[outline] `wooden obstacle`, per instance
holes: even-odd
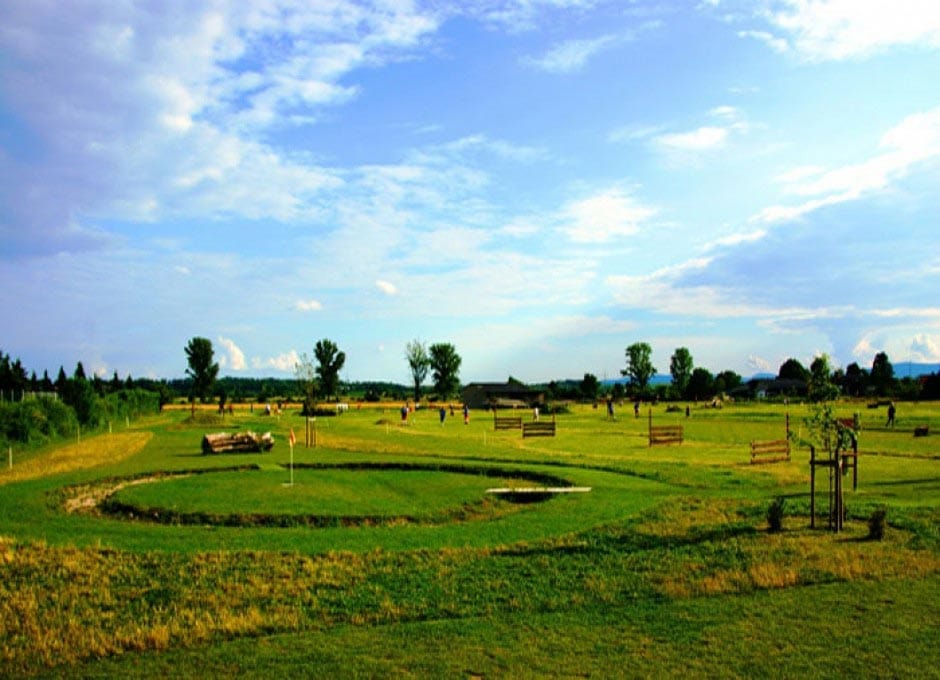
[[[556,434],[556,424],[554,420],[548,421],[535,421],[522,423],[522,432],[523,438],[532,437],[554,437]]]
[[[778,462],[791,460],[791,456],[790,443],[788,439],[780,439],[782,440],[754,441],[750,441],[751,453],[751,464],[758,464]]]
[[[522,429],[522,416],[499,416],[494,409],[494,430]]]
[[[929,435],[929,425],[923,425],[921,426],[915,426],[914,431],[914,437],[925,437]]]
[[[648,439],[650,447],[657,445],[666,445],[681,444],[684,440],[684,433],[683,426],[679,425],[674,425],[654,426],[652,423],[652,409],[649,409],[649,416]]]
[[[684,442],[684,431],[681,425],[673,426],[650,426],[649,431],[649,446],[680,444]]]
[[[776,440],[754,440],[750,441],[751,458],[750,460],[751,464],[758,464],[778,462],[791,460],[789,417],[789,413],[787,413],[785,423],[785,438]]]
[[[250,432],[232,434],[223,432],[204,435],[202,442],[202,451],[204,455],[224,453],[261,452],[270,450],[274,445],[274,439],[270,432],[260,435]]]

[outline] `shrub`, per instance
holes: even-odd
[[[868,521],[868,538],[871,540],[882,540],[885,534],[886,522],[886,508],[879,508],[873,511]]]
[[[767,520],[770,532],[774,533],[782,531],[783,527],[783,522],[785,503],[785,499],[781,497],[777,497],[769,506],[767,514]]]

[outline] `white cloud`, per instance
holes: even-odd
[[[666,150],[675,151],[688,151],[697,152],[720,148],[725,144],[728,136],[728,131],[725,127],[703,126],[691,131],[682,133],[669,133],[656,136],[653,140],[655,144]]]
[[[588,9],[597,3],[597,0],[503,0],[496,2],[478,2],[466,3],[464,11],[479,16],[486,21],[505,27],[508,31],[523,31],[532,29],[536,26],[535,19],[539,13],[548,10],[575,10]]]
[[[608,141],[617,143],[624,142],[630,142],[640,140],[646,140],[656,136],[663,131],[662,126],[634,125],[630,125],[613,129],[607,136]]]
[[[323,306],[321,302],[315,299],[308,299],[306,300],[298,300],[295,305],[295,307],[298,311],[305,312],[313,312],[322,310]]]
[[[911,342],[910,349],[912,357],[919,361],[932,362],[940,362],[940,336],[936,337],[924,333],[920,333],[915,336]]]
[[[911,169],[918,164],[940,158],[940,107],[929,111],[909,116],[884,134],[879,144],[880,153],[863,162],[825,171],[814,166],[796,168],[778,177],[787,193],[809,197],[813,197],[801,204],[790,206],[769,206],[752,218],[752,222],[769,223],[793,220],[823,207],[855,200],[888,187],[897,180],[906,176]]]
[[[779,4],[780,9],[770,10],[765,15],[776,29],[777,36],[757,31],[745,31],[746,35],[762,39],[779,51],[790,49],[810,61],[837,60],[866,56],[892,47],[910,45],[933,49],[940,47],[940,5],[934,0],[895,0],[888,2],[857,0],[784,0]]]
[[[237,346],[233,340],[221,336],[217,339],[227,352],[227,356],[221,357],[219,361],[220,366],[226,367],[236,371],[244,370],[246,367],[245,357],[243,351]]]
[[[7,99],[9,114],[23,121],[44,152],[41,165],[20,167],[12,156],[0,157],[0,173],[15,179],[0,188],[0,204],[8,205],[9,217],[0,227],[0,236],[19,252],[100,248],[103,238],[87,224],[96,221],[155,221],[163,217],[213,219],[233,216],[284,221],[309,220],[324,208],[323,194],[341,186],[339,173],[291,151],[278,151],[269,140],[283,126],[317,119],[323,109],[358,95],[359,85],[347,81],[352,70],[407,58],[438,25],[439,14],[408,3],[384,3],[377,8],[343,0],[327,3],[278,3],[188,4],[169,11],[159,5],[119,4],[100,12],[82,4],[57,7],[18,2],[7,8],[0,36],[0,83],[17,97]],[[41,44],[55,44],[55,50],[36,49]]]
[[[764,358],[756,355],[749,355],[747,361],[748,366],[752,369],[758,372],[776,372],[775,368],[771,362]]]
[[[377,280],[375,283],[377,289],[386,295],[390,296],[394,296],[398,294],[398,288],[393,284],[387,281],[383,280]]]
[[[252,358],[252,367],[256,369],[272,369],[283,372],[293,372],[297,364],[300,363],[300,357],[296,350],[292,350],[273,357],[261,359],[263,358]]]
[[[738,37],[745,38],[752,38],[765,43],[772,49],[778,52],[783,53],[789,52],[790,46],[786,39],[780,38],[766,31],[754,30],[742,30],[737,33]]]
[[[756,229],[727,235],[705,244],[704,249],[706,251],[718,248],[731,247],[743,244],[757,242],[767,236],[767,230],[763,229]]]
[[[606,35],[592,39],[570,40],[555,46],[541,57],[526,59],[528,63],[546,72],[563,74],[575,72],[583,68],[589,59],[598,53],[616,43],[617,37],[610,35]]]
[[[633,197],[616,188],[612,188],[581,199],[570,202],[562,208],[560,214],[561,230],[573,241],[583,243],[603,243],[617,237],[636,234],[641,226],[658,212],[655,208],[641,204]]]
[[[713,258],[697,258],[669,267],[665,267],[646,275],[611,275],[604,280],[610,288],[616,302],[630,308],[641,309],[651,309],[662,314],[674,314],[699,318],[704,317],[727,318],[753,316],[784,317],[788,318],[807,315],[810,311],[795,307],[773,307],[768,305],[752,304],[730,287],[726,288],[720,285],[690,285],[684,282],[685,278],[698,272],[707,270],[713,263]]]

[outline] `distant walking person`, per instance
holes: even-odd
[[[468,405],[464,404],[463,408],[463,412],[464,424],[467,425],[469,424],[469,415],[470,411]]]
[[[614,411],[614,406],[612,397],[608,396],[606,400],[607,414],[608,420],[615,420]]]
[[[896,408],[894,402],[890,402],[889,407],[888,406],[886,427],[894,427],[895,425]]]
[[[439,409],[439,416],[440,424],[443,426],[446,416],[447,412],[444,406],[442,405]]]

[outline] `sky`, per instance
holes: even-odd
[[[210,338],[224,376],[288,376],[319,339],[332,339],[347,355],[343,380],[410,382],[405,344],[451,342],[462,358],[462,382],[620,376],[628,344],[648,342],[657,371],[667,374],[674,349],[688,347],[696,366],[748,376],[826,353],[834,366],[870,367],[876,352],[886,352],[892,362],[940,362],[940,5],[934,0],[610,0],[336,0],[227,2],[0,0],[0,349],[39,374],[82,366],[102,376],[180,378],[186,370],[185,345],[194,336]]]

